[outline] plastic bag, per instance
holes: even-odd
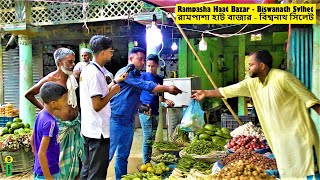
[[[195,100],[192,100],[189,105],[184,115],[183,116],[181,123],[181,125],[180,125],[182,130],[190,132],[192,131],[196,131],[200,128],[205,124],[204,117],[204,111],[202,110],[199,102]]]

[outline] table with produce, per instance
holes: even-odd
[[[1,171],[4,172],[6,167],[4,160],[7,156],[13,157],[12,168],[12,172],[23,172],[32,169],[34,158],[33,154],[31,150],[31,146],[30,142],[33,131],[28,123],[22,123],[22,119],[16,117],[11,121],[7,122],[4,127],[0,127],[0,161]]]
[[[238,179],[275,179],[279,178],[276,161],[269,147],[261,128],[250,122],[236,128],[230,132],[226,127],[218,127],[211,124],[207,124],[193,132],[185,132],[178,127],[176,128],[174,137],[172,142],[153,142],[153,152],[156,150],[157,154],[153,153],[150,163],[138,165],[139,173],[133,173],[123,176],[123,180],[165,179],[170,180],[193,180]]]

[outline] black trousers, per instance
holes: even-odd
[[[104,139],[102,135],[100,139],[96,139],[92,138],[84,137],[85,141],[84,144],[85,161],[83,164],[80,175],[80,180],[105,180],[107,176],[107,172],[109,163],[109,156],[110,138],[105,138]]]

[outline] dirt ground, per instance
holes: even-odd
[[[5,173],[0,173],[0,179],[3,180],[32,180],[33,178],[33,172],[31,171],[29,172],[19,173],[17,174],[13,173],[13,175],[9,177],[8,176],[7,178]]]

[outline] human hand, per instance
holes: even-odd
[[[115,79],[116,83],[118,83],[125,80],[128,76],[128,74],[129,73],[125,72],[119,76]]]
[[[166,99],[165,102],[167,105],[167,107],[174,107],[174,102],[172,100]]]
[[[195,99],[199,101],[205,98],[206,97],[205,90],[192,90],[193,95],[192,93],[191,98],[194,99]]]
[[[169,93],[175,95],[183,93],[182,92],[180,89],[175,86],[169,86],[169,92],[168,90]]]
[[[115,94],[119,92],[120,92],[120,85],[118,84],[113,85],[110,89],[110,93]]]
[[[152,109],[150,107],[148,111],[144,111],[144,113],[145,115],[150,116],[152,111]]]

